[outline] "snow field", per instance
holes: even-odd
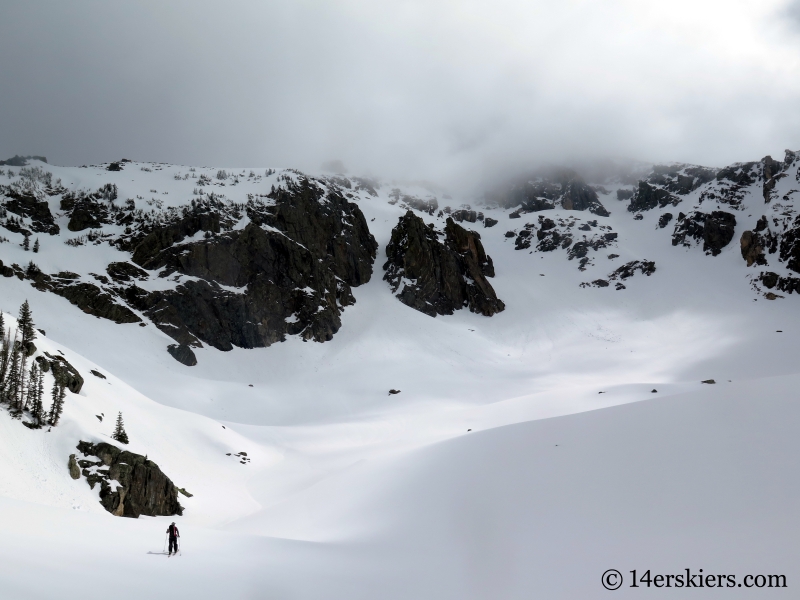
[[[344,311],[342,329],[325,345],[292,338],[266,349],[197,350],[198,366],[186,368],[165,353],[170,339],[152,326],[117,325],[82,313],[61,297],[39,292],[15,278],[0,280],[2,307],[7,314],[28,298],[36,325],[48,331],[36,346],[52,353],[60,349],[87,381],[79,397],[69,393],[62,424],[50,431],[30,431],[0,413],[0,584],[14,598],[101,598],[112,589],[116,597],[257,598],[594,598],[606,594],[599,577],[608,568],[678,572],[688,567],[723,573],[783,573],[797,581],[797,438],[798,330],[794,296],[770,302],[752,292],[737,241],[758,217],[763,198],[746,198],[752,219],[738,222],[734,240],[717,258],[670,244],[671,228],[656,230],[657,210],[636,222],[613,193],[600,199],[613,214],[607,218],[559,210],[540,214],[596,219],[619,233],[617,246],[599,251],[585,273],[559,249],[551,253],[516,251],[504,232],[534,221],[539,213],[512,220],[504,210],[483,210],[500,223],[488,230],[475,223],[498,274],[491,282],[507,309],[490,319],[464,312],[432,319],[397,302],[381,279],[385,244],[404,209],[388,204],[389,184],[374,198],[362,193],[356,198],[380,246],[371,282],[353,290],[357,303]],[[108,440],[117,411],[122,410],[133,451],[149,455],[177,485],[193,493],[179,522],[187,553],[174,560],[146,553],[160,550],[169,518],[117,519],[104,512],[84,481],[70,480],[65,461],[79,439]],[[47,167],[66,182],[94,189],[107,181],[118,184],[120,200],[138,195],[176,205],[189,199],[194,181],[172,179],[185,166],[144,173],[137,162],[122,172]],[[70,248],[59,238],[40,235],[41,253],[26,253],[10,235],[0,254],[5,263],[35,261],[47,272],[103,273],[108,262],[128,257],[105,245]],[[658,269],[650,278],[636,274],[621,291],[578,287],[634,259],[654,260]],[[267,191],[276,176],[213,190],[232,195]],[[726,597],[757,597],[752,590],[725,590]],[[247,466],[224,454],[242,451],[252,459]],[[622,588],[619,598],[648,592]],[[770,596],[790,598],[789,590],[770,590]],[[445,221],[422,215],[440,228]]]

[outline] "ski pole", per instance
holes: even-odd
[[[164,547],[163,551],[165,554],[166,550],[167,538],[168,534],[166,534],[165,537]]]

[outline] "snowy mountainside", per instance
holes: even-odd
[[[96,564],[97,590],[77,581],[62,582],[65,597],[99,597],[126,572],[124,598],[158,593],[174,583],[186,597],[443,598],[595,597],[603,593],[599,579],[605,568],[641,568],[645,559],[665,568],[779,569],[795,577],[790,540],[796,537],[796,441],[797,323],[794,294],[764,283],[762,272],[792,278],[795,160],[788,156],[779,166],[765,160],[728,171],[684,166],[656,167],[640,180],[537,181],[534,192],[507,200],[447,199],[418,186],[264,169],[201,168],[126,162],[74,169],[37,162],[3,168],[0,258],[7,276],[0,279],[5,320],[28,298],[36,325],[48,333],[36,340],[38,351],[62,352],[87,381],[79,395],[68,394],[63,421],[51,430],[28,430],[2,410],[1,491],[3,586],[22,597],[50,598],[55,588],[33,572],[55,573],[54,564]],[[465,308],[433,317],[398,300],[383,274],[392,233],[410,210],[431,232],[430,243],[447,244],[448,220],[476,234],[494,269],[487,280],[505,309],[488,317]],[[167,567],[155,562],[170,517],[118,519],[103,511],[85,480],[71,480],[66,462],[79,440],[108,441],[116,412],[123,412],[133,451],[148,456],[193,497],[181,499],[184,555]],[[279,255],[298,268],[280,297],[301,307],[270,321],[274,337],[229,336],[223,348],[204,338],[201,323],[238,322],[246,332],[251,312],[213,313],[253,290],[253,281],[217,280],[203,260],[221,248],[234,248],[249,225],[256,246],[278,251],[224,250],[239,263]],[[179,311],[180,322],[161,317],[193,290],[210,290],[205,312]],[[156,263],[137,264],[136,249],[151,233],[159,244]],[[292,220],[305,178],[319,207]],[[170,230],[194,201],[201,227]],[[174,360],[167,348],[187,346],[197,362]],[[656,473],[688,478],[690,485],[665,486]],[[720,480],[705,480],[685,465],[694,460]],[[137,320],[114,319],[109,305],[129,311]],[[16,521],[37,522],[33,539]],[[335,210],[339,223],[330,230],[323,222]],[[735,216],[733,225],[714,216],[718,211]],[[307,213],[324,225],[306,228]],[[40,551],[36,564],[23,557]],[[247,464],[232,455],[245,451]]]

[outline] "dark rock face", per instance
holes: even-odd
[[[756,233],[748,230],[743,233],[740,239],[741,254],[749,267],[757,263],[762,265],[766,263],[760,238]]]
[[[672,246],[682,245],[691,247],[691,240],[703,240],[703,251],[714,256],[720,254],[722,248],[728,245],[733,237],[737,220],[733,214],[722,211],[714,211],[709,214],[696,211],[687,215],[680,213],[674,231],[672,241]]]
[[[490,257],[486,255],[477,233],[463,228],[448,217],[442,242],[432,226],[426,226],[423,220],[408,210],[393,230],[391,239],[386,250],[388,259],[384,266],[384,280],[389,282],[392,290],[403,303],[430,316],[447,315],[466,306],[473,312],[489,317],[505,309],[504,304],[498,298],[486,278],[494,276],[494,268]]]
[[[149,278],[149,274],[142,269],[130,263],[124,262],[115,262],[109,264],[106,270],[109,276],[118,283],[129,282],[135,279],[141,280],[145,280]]]
[[[180,344],[199,347],[201,341],[221,350],[229,350],[234,346],[249,348],[268,346],[296,333],[306,340],[328,341],[341,325],[340,315],[344,307],[355,303],[351,288],[370,281],[377,245],[359,208],[334,188],[327,192],[314,182],[302,177],[299,183],[275,190],[270,196],[272,204],[252,200],[244,207],[250,221],[243,229],[233,230],[228,226],[237,220],[219,212],[201,211],[190,213],[175,222],[156,227],[141,237],[132,236],[120,244],[133,251],[133,262],[148,270],[163,269],[161,276],[186,275],[200,279],[177,285],[175,289],[148,293],[135,285],[119,290],[127,302],[147,315],[157,326]],[[206,239],[185,244],[180,242],[200,231],[208,232]],[[222,224],[230,229],[223,233]]]
[[[100,483],[100,502],[106,510],[116,516],[137,518],[141,515],[154,516],[182,515],[183,509],[178,501],[178,490],[172,482],[160,469],[157,464],[140,455],[120,449],[107,443],[94,444],[82,441],[76,447],[86,458],[77,461],[90,486]],[[112,487],[111,481],[116,481],[121,485]],[[91,460],[92,456],[100,460]]]
[[[611,215],[600,202],[595,190],[576,177],[572,179],[564,185],[564,190],[562,198],[562,207],[567,210],[576,210],[580,211],[587,210],[594,214],[605,217]]]
[[[664,228],[672,221],[673,217],[672,213],[667,212],[662,214],[659,218],[658,227],[662,229]]]
[[[340,324],[339,315],[344,306],[354,303],[350,288],[369,280],[377,246],[358,207],[346,201],[337,187],[325,193],[320,184],[301,177],[299,184],[288,181],[287,186],[262,197],[270,197],[273,206],[253,197],[246,205],[224,204],[212,196],[184,208],[154,214],[136,212],[133,201],[127,201],[125,210],[111,203],[118,193],[114,184],[106,184],[93,193],[65,193],[61,207],[79,221],[80,210],[88,209],[87,221],[75,227],[93,226],[113,220],[127,229],[119,238],[109,234],[88,236],[95,244],[106,241],[133,254],[134,261],[150,269],[164,269],[161,275],[183,274],[200,278],[170,290],[151,294],[129,283],[150,277],[146,271],[129,263],[112,263],[107,269],[116,286],[112,286],[105,276],[92,274],[104,287],[81,281],[75,273],[43,274],[39,270],[0,266],[3,275],[31,279],[35,288],[62,295],[88,313],[120,323],[141,322],[139,316],[114,298],[120,298],[142,311],[179,343],[199,345],[201,339],[221,349],[230,349],[232,344],[253,348],[282,340],[285,334],[301,333],[305,339],[329,340]],[[243,230],[234,230],[233,225],[241,219],[243,210],[252,222]],[[186,238],[204,230],[205,240],[186,244]],[[223,289],[221,285],[242,288],[243,294]],[[5,226],[17,227],[11,218]]]
[[[773,272],[761,272],[758,279],[767,289],[775,289],[789,294],[796,293],[800,294],[800,278],[789,276],[782,277]]]
[[[220,233],[220,215],[213,212],[201,212],[191,214],[170,223],[155,227],[141,239],[132,238],[128,244],[124,240],[121,244],[123,249],[129,249],[133,251],[132,261],[147,269],[157,269],[164,261],[159,259],[162,252],[192,236],[201,231],[216,234]]]
[[[618,200],[630,199],[627,211],[634,213],[638,213],[656,208],[663,208],[670,205],[676,206],[682,201],[684,196],[713,180],[717,173],[717,170],[683,164],[673,165],[655,165],[648,176],[638,182],[637,188],[633,193],[629,190],[618,190]]]
[[[99,229],[105,224],[109,224],[113,222],[111,215],[111,203],[118,198],[118,191],[116,185],[108,183],[102,186],[92,193],[87,193],[83,191],[69,191],[63,194],[60,204],[61,210],[66,212],[71,216],[67,227],[71,231],[76,232],[88,229]]]
[[[533,231],[527,228],[519,232],[515,241],[515,250],[523,250],[531,247],[531,243]]]
[[[755,175],[754,168],[757,163],[753,162],[737,163],[722,169],[717,173],[716,178],[719,181],[727,180],[740,185],[750,185],[755,182]]]
[[[115,302],[112,295],[93,284],[85,282],[75,281],[77,275],[60,273],[52,276],[39,272],[37,273],[29,273],[28,277],[33,280],[32,285],[40,291],[50,291],[69,300],[71,304],[78,306],[84,313],[111,320],[118,324],[142,322],[140,318],[125,305]]]
[[[767,261],[765,253],[774,254],[778,249],[779,236],[770,230],[766,216],[762,216],[758,221],[754,230],[745,231],[740,239],[740,244],[742,256],[749,268],[752,264],[766,265]],[[791,250],[788,251],[787,257],[791,256]],[[791,229],[788,236],[791,237]],[[787,238],[787,244],[790,243]]]
[[[764,157],[761,162],[762,164],[763,188],[763,196],[766,204],[772,200],[772,193],[777,182],[787,174],[782,171],[794,160],[794,153],[788,150],[785,162],[776,161],[769,156]]]
[[[759,278],[767,288],[771,289],[775,287],[778,283],[780,279],[779,274],[772,272],[762,272],[759,277]]]
[[[681,200],[669,193],[666,189],[654,187],[644,181],[640,181],[637,189],[627,208],[629,212],[637,212],[649,210],[659,207],[663,208],[668,205],[677,205]]]
[[[499,222],[495,219],[487,217],[484,221],[484,226],[485,228],[489,228],[494,226]]]
[[[717,170],[704,167],[681,164],[674,165],[655,165],[647,180],[650,184],[661,187],[672,194],[686,195],[703,185],[713,180],[716,175]]]
[[[196,356],[190,347],[184,344],[178,345],[173,344],[168,346],[167,350],[172,357],[179,362],[187,366],[195,366],[197,363]]]
[[[473,210],[461,209],[452,212],[451,216],[455,221],[460,222],[464,222],[475,223],[478,219],[478,213]]]
[[[107,208],[98,202],[92,199],[83,199],[76,202],[72,210],[68,227],[70,231],[77,232],[82,230],[99,228],[110,222]]]
[[[706,219],[703,233],[704,245],[703,250],[715,256],[721,252],[721,249],[728,245],[733,238],[736,225],[736,220],[733,214],[722,211],[713,211]]]
[[[798,215],[780,238],[780,259],[786,263],[788,268],[796,272],[800,273],[800,215]]]

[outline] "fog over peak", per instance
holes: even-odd
[[[0,155],[42,154],[54,163],[71,165],[127,158],[185,164],[293,167],[318,171],[324,163],[342,165],[349,173],[399,179],[430,180],[463,191],[487,180],[542,164],[589,162],[602,158],[692,162],[716,166],[800,147],[800,3],[783,0],[563,1],[391,1],[375,3],[360,0],[269,2],[144,2],[114,3],[80,0],[74,2],[34,1],[0,6],[0,86],[3,90]]]

